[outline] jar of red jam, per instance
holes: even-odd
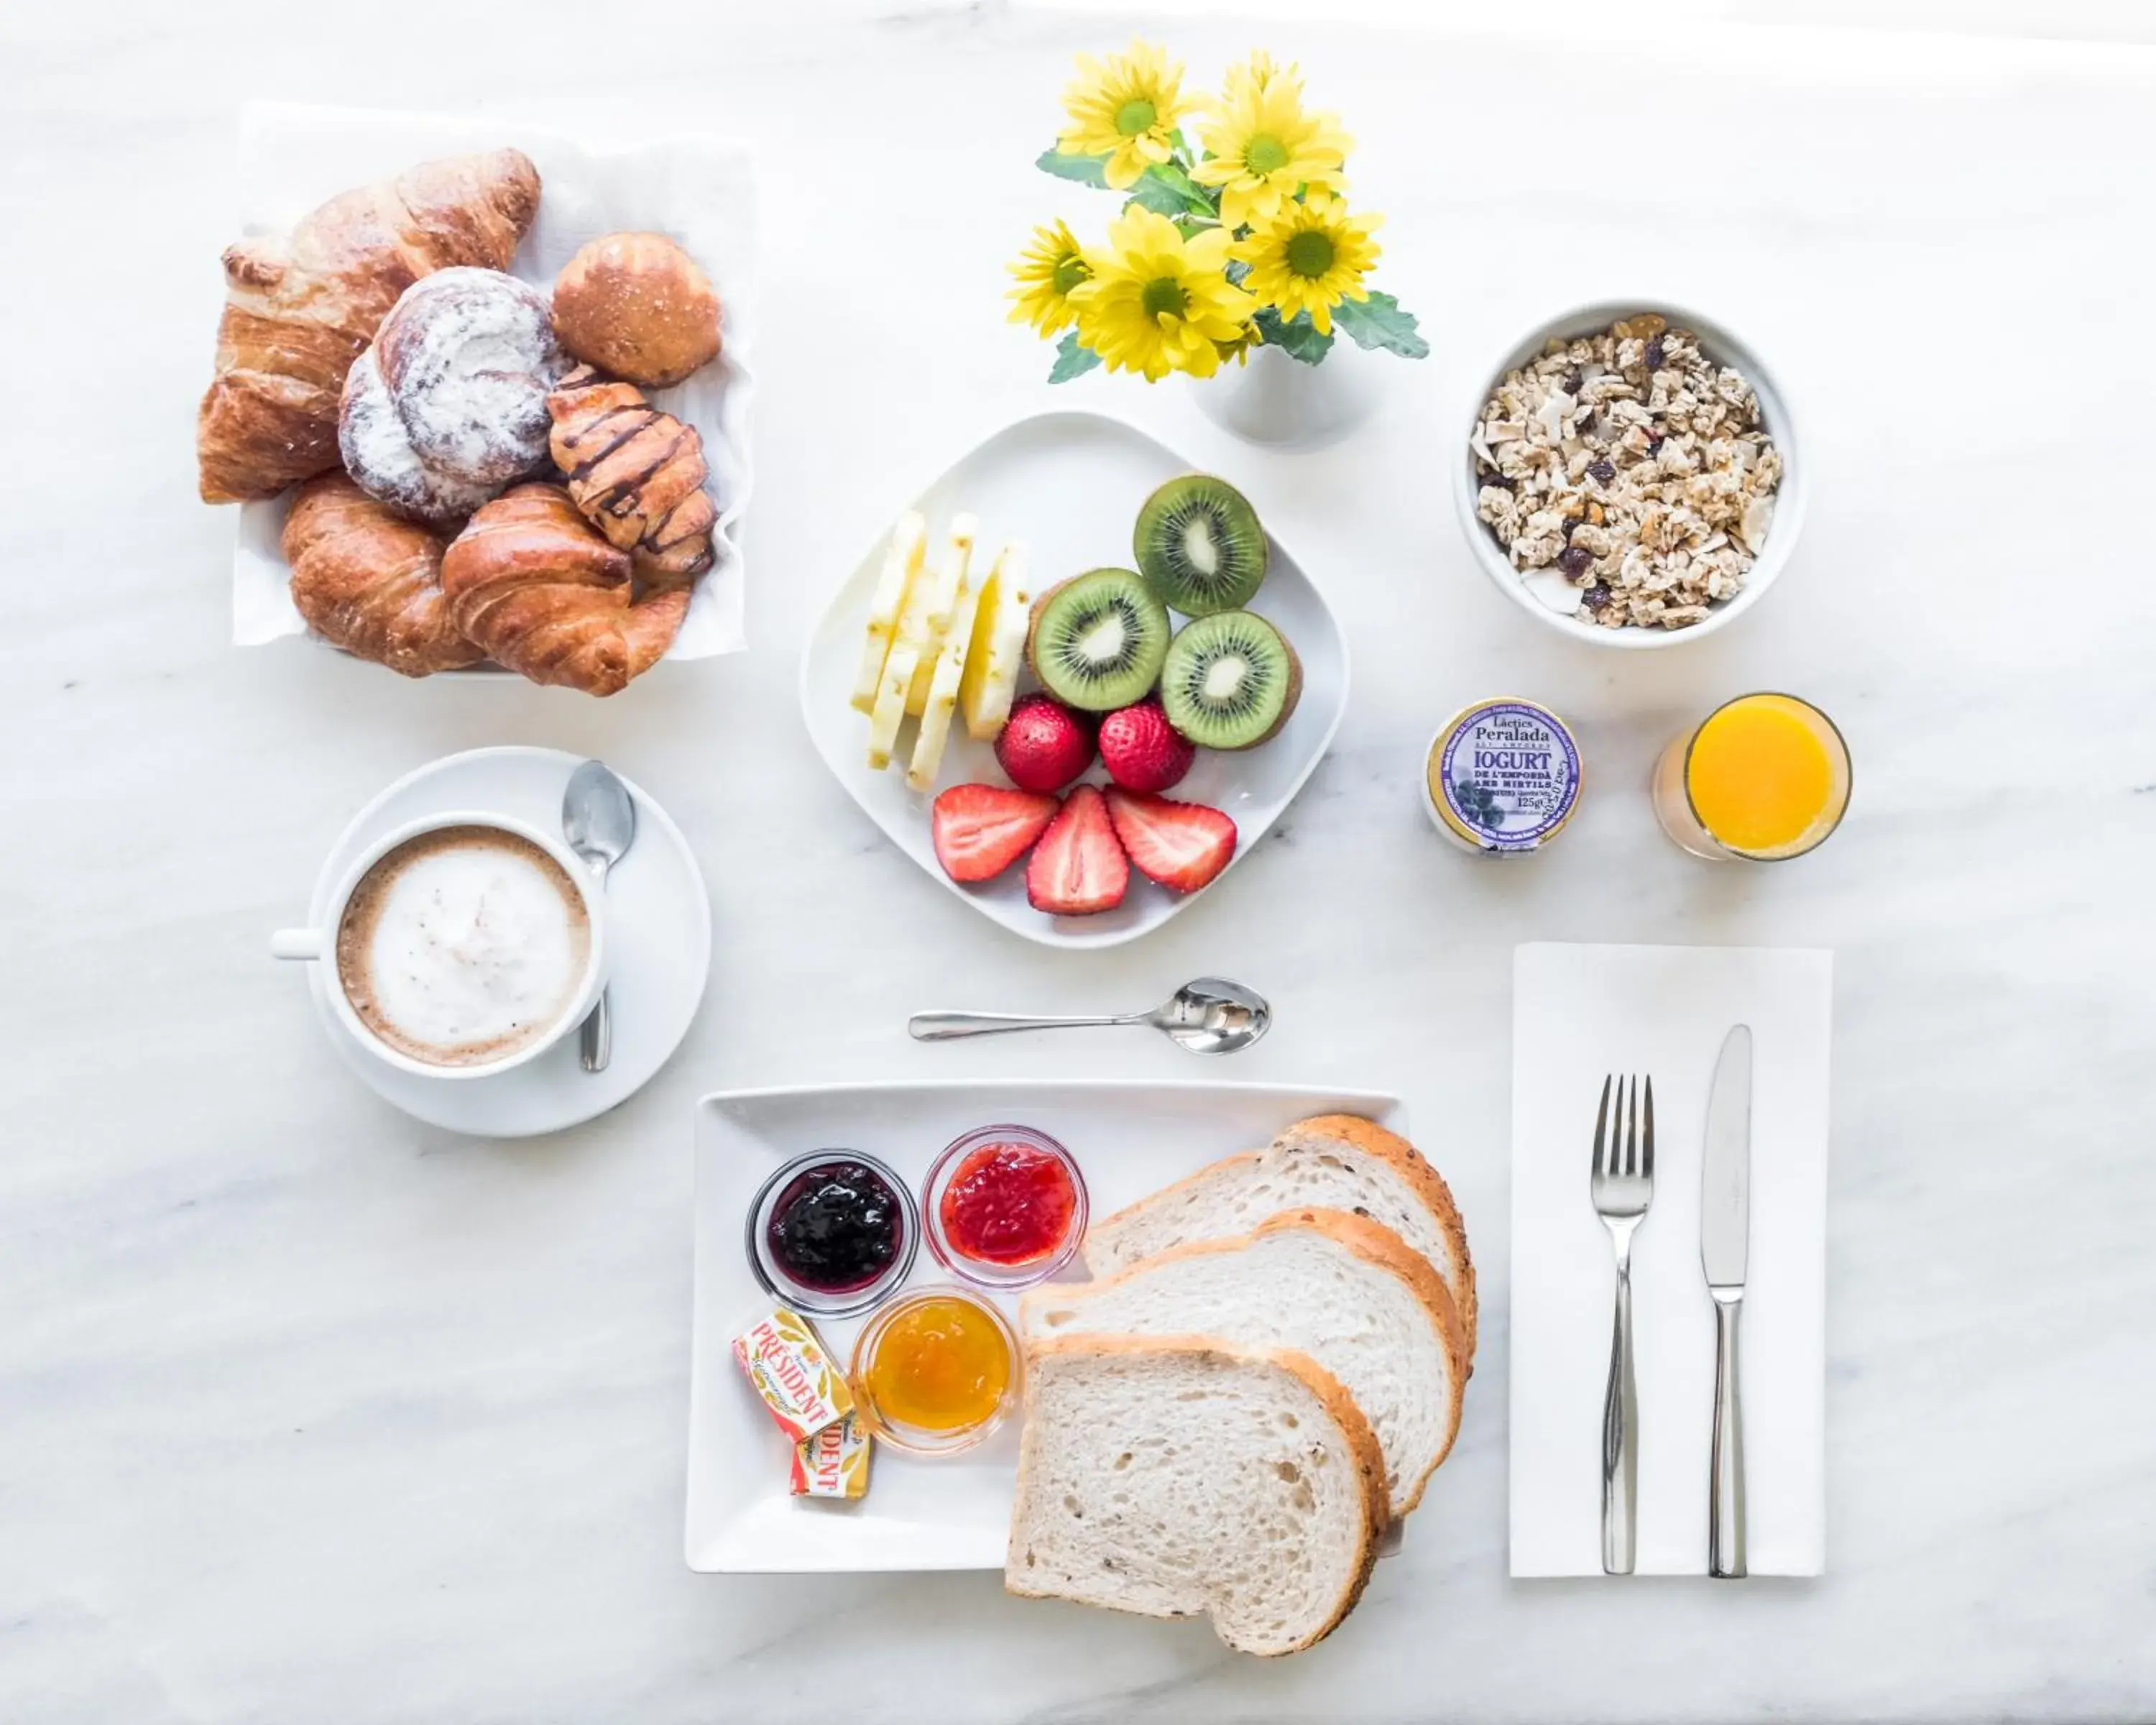
[[[1046,1280],[1068,1261],[1083,1239],[1088,1214],[1086,1185],[1075,1160],[1062,1145],[1043,1132],[1018,1125],[998,1125],[971,1132],[949,1145],[932,1164],[923,1187],[921,1224],[931,1252],[950,1272],[975,1285],[996,1289],[1017,1289]]]
[[[748,1210],[747,1245],[752,1270],[763,1287],[796,1310],[823,1316],[845,1316],[865,1311],[902,1283],[914,1260],[921,1229],[913,1199],[906,1184],[884,1163],[861,1152],[835,1148],[804,1153],[785,1162],[765,1182]]]

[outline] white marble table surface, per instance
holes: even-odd
[[[11,1722],[1304,1719],[2147,1718],[2156,1714],[2156,689],[2149,470],[2156,82],[2146,50],[1638,29],[1630,46],[1261,28],[1357,133],[1359,193],[1390,214],[1384,274],[1436,342],[1353,442],[1305,458],[1255,454],[1211,429],[1182,392],[1092,377],[1057,398],[1122,413],[1245,483],[1330,593],[1357,655],[1354,702],[1332,752],[1289,818],[1221,890],[1141,945],[1056,955],[999,933],[894,854],[817,764],[793,707],[796,653],[829,591],[913,488],[981,432],[1048,403],[1045,352],[1000,321],[1001,264],[1036,218],[1107,211],[1032,172],[1072,49],[1119,41],[1118,23],[987,9],[887,22],[669,0],[629,8],[11,6],[0,23],[0,198],[9,405],[0,418],[7,842],[1,846],[0,1717]],[[993,1575],[778,1580],[692,1576],[681,1566],[692,1099],[723,1086],[915,1075],[1201,1076],[1188,1057],[1142,1037],[919,1049],[900,1027],[922,1004],[1119,1007],[1214,968],[1273,993],[1278,1029],[1224,1076],[1397,1089],[1463,1199],[1486,1288],[1484,1353],[1459,1451],[1355,1618],[1309,1656],[1270,1666],[1227,1656],[1204,1630],[1007,1599]],[[757,138],[766,187],[748,655],[658,673],[614,702],[454,680],[414,686],[305,647],[228,647],[228,517],[195,502],[189,436],[217,311],[239,102],[253,95],[546,113],[610,103]],[[1839,954],[1829,1312],[1829,1574],[1804,1584],[1512,1584],[1505,1577],[1507,988],[1512,946],[1527,938],[1815,943]],[[604,752],[669,803],[709,872],[717,927],[712,988],[683,1051],[642,1096],[585,1129],[526,1144],[476,1143],[415,1126],[351,1081],[263,937],[300,910],[319,854],[360,801],[434,754],[511,740]],[[1541,311],[1635,290],[1693,301],[1749,334],[1802,403],[1814,474],[1810,526],[1780,591],[1729,634],[1672,655],[1605,655],[1532,634],[1465,554],[1441,478],[1479,366]],[[1855,812],[1827,850],[1786,869],[1717,873],[1664,843],[1636,787],[1664,735],[1717,696],[1789,685],[1842,719],[1858,762]],[[1594,781],[1574,830],[1538,862],[1482,865],[1440,845],[1415,801],[1420,745],[1449,708],[1497,691],[1539,696],[1577,718]],[[1255,33],[1214,20],[1174,33],[1206,76]],[[1550,1028],[1591,1060],[1591,1025]]]

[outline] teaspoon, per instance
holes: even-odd
[[[636,817],[634,800],[623,781],[599,760],[588,760],[576,768],[565,791],[562,816],[564,835],[571,849],[598,873],[602,895],[612,865],[630,849],[635,837]],[[580,1055],[583,1070],[593,1074],[606,1069],[611,1055],[611,1018],[608,991],[604,989],[579,1029]]]
[[[1270,1008],[1264,998],[1240,983],[1208,976],[1187,983],[1166,1003],[1149,1011],[1124,1015],[1051,1017],[947,1011],[919,1013],[908,1020],[908,1032],[916,1040],[934,1041],[1035,1029],[1145,1024],[1160,1030],[1188,1050],[1214,1055],[1235,1052],[1256,1042],[1270,1026]]]

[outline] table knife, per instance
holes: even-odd
[[[1716,1310],[1717,1368],[1712,1442],[1708,1574],[1717,1578],[1742,1578],[1747,1575],[1743,1458],[1738,1324],[1748,1276],[1753,1039],[1748,1025],[1730,1029],[1718,1058],[1707,1109],[1702,1190],[1701,1256],[1706,1281]]]

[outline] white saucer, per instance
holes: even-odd
[[[417,1118],[456,1132],[489,1137],[523,1137],[558,1131],[591,1119],[628,1098],[654,1076],[681,1042],[701,1001],[711,962],[711,910],[702,875],[682,833],[659,804],[624,776],[638,809],[636,842],[612,872],[608,886],[613,1053],[605,1071],[584,1073],[573,1034],[535,1060],[495,1076],[444,1082],[404,1072],[372,1057],[340,1023],[330,1003],[324,964],[306,966],[316,1009],[341,1057],[379,1095]],[[313,891],[310,919],[320,927],[331,893],[367,843],[394,826],[441,810],[480,809],[514,817],[551,830],[559,826],[562,792],[583,757],[542,747],[501,747],[466,752],[434,762],[393,784],[359,813],[331,849]]]

